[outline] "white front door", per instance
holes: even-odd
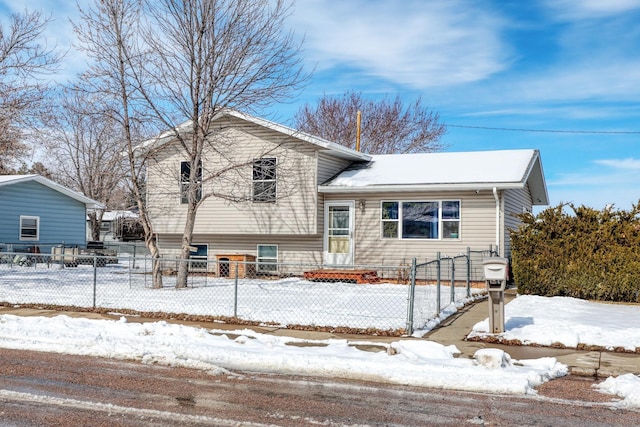
[[[342,201],[340,202],[326,202],[325,208],[324,259],[324,263],[328,265],[353,265],[354,260],[353,253],[354,246],[353,241],[354,205],[354,201]]]

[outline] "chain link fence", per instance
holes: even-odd
[[[360,266],[337,268],[314,264],[292,264],[256,261],[248,255],[238,259],[160,259],[163,285],[154,284],[151,276],[152,259],[148,256],[134,256],[133,252],[114,255],[99,255],[53,249],[53,254],[9,252],[0,252],[0,302],[5,304],[69,309],[80,308],[112,313],[135,314],[157,318],[176,318],[196,320],[215,320],[301,329],[392,335],[409,335],[426,328],[448,313],[484,294],[481,251],[472,251],[452,257],[438,256],[433,260],[418,264],[395,266]],[[188,263],[187,287],[177,287],[177,272],[182,262]]]

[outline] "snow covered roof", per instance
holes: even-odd
[[[288,127],[271,121],[253,116],[231,109],[223,109],[218,113],[217,118],[221,118],[226,116],[233,117],[249,122],[298,139],[316,146],[334,156],[353,161],[370,161],[372,156],[367,154],[350,149],[344,146]],[[178,126],[173,130],[166,131],[157,136],[146,141],[136,147],[136,151],[143,150],[157,149],[170,142],[175,139],[175,132],[186,133],[191,130],[191,120]]]
[[[539,151],[531,149],[523,150],[506,150],[463,152],[450,152],[380,155],[373,155],[371,161],[364,163],[356,163],[320,186],[318,191],[327,193],[383,191],[448,190],[469,190],[522,188],[529,185],[534,205],[548,205],[548,196]]]
[[[128,210],[108,210],[103,212],[102,221],[114,221],[118,218],[139,218],[139,213]],[[87,218],[88,220],[88,215]]]
[[[102,204],[78,192],[72,190],[44,177],[36,174],[30,174],[28,175],[0,175],[0,187],[24,182],[34,181],[46,186],[86,205],[86,208],[105,208]]]

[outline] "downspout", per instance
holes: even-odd
[[[497,250],[498,249],[500,249],[500,203],[498,194],[497,189],[496,187],[493,187],[493,193],[496,204],[495,210],[496,212],[496,241],[495,241]]]

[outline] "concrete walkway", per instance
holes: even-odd
[[[484,300],[468,306],[446,320],[436,329],[427,334],[424,338],[446,345],[455,345],[462,353],[461,357],[472,357],[477,350],[485,348],[498,348],[503,350],[516,360],[546,357],[554,357],[569,367],[571,373],[575,375],[595,377],[602,377],[615,376],[627,373],[640,374],[640,354],[618,353],[602,351],[583,351],[572,349],[558,349],[546,347],[518,346],[513,346],[473,341],[465,341],[465,337],[469,334],[475,324],[489,318],[489,309],[488,302]],[[515,290],[507,290],[505,297],[506,303],[515,297]]]

